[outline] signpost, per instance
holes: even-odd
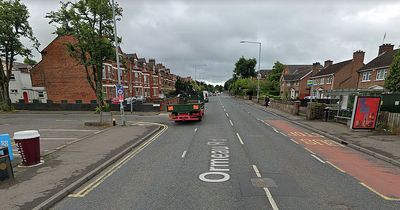
[[[310,87],[311,87],[310,90],[310,103],[312,103],[313,93],[313,88],[314,84],[313,80],[307,80],[307,86]]]
[[[122,84],[117,84],[116,86],[118,98],[119,100],[119,102],[123,102],[124,100],[124,89]]]

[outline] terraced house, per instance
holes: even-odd
[[[62,36],[55,39],[46,47],[41,51],[42,59],[31,71],[32,85],[37,88],[40,87],[47,93],[47,99],[55,103],[95,103],[96,97],[87,80],[84,67],[71,57],[65,45],[66,42],[73,42],[74,38],[70,36]],[[145,58],[138,58],[137,54],[124,54],[120,48],[120,54],[123,58],[123,62],[120,67],[121,71],[121,81],[124,87],[125,97],[145,97],[152,100],[159,98],[163,90],[161,85],[163,80],[159,70],[156,70],[156,66],[155,59],[150,59],[148,63]],[[115,61],[111,61],[103,63],[102,76],[103,90],[106,100],[111,100],[116,98],[116,85],[118,82],[118,69]],[[168,73],[170,79],[177,79]],[[171,84],[175,84],[172,80]]]
[[[394,50],[394,45],[390,44],[384,44],[379,47],[378,56],[365,65],[365,66],[358,70],[359,75],[358,78],[358,89],[375,90],[385,90],[384,86],[385,80],[390,72],[389,71],[390,66],[393,61],[394,55],[400,51],[400,49]]]
[[[334,64],[332,60],[328,60],[324,62],[324,67],[318,72],[312,75],[311,78],[314,82],[314,86],[312,95],[316,98],[326,98],[323,92],[327,91],[341,89],[356,89],[358,80],[358,70],[364,66],[364,60],[365,52],[359,50],[353,53],[353,58],[348,60],[343,61]]]

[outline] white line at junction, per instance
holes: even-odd
[[[230,119],[229,121],[232,127],[233,126],[234,126],[232,121]]]
[[[255,172],[257,177],[261,178],[261,175],[256,165],[252,165],[253,169]]]

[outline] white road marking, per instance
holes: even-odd
[[[313,154],[310,155],[322,163],[324,163],[325,165],[325,161],[324,161],[318,157]]]
[[[256,165],[252,165],[253,169],[255,172],[257,177],[261,178],[261,175]]]
[[[198,128],[195,128],[194,132],[197,132]]]
[[[187,152],[186,150],[185,150],[182,155],[181,157],[184,158]]]
[[[266,193],[268,199],[271,205],[273,210],[279,210],[279,209],[274,199],[273,198],[271,193],[268,188],[264,187],[266,188],[263,188]]]
[[[57,120],[55,121],[62,122],[66,122],[79,121],[77,120]]]
[[[258,121],[262,121],[258,118],[257,119]]]
[[[291,141],[297,144],[299,144],[296,140],[292,139],[290,139]]]
[[[303,148],[306,150],[315,155],[317,153],[315,153],[309,149],[307,148]]]
[[[272,127],[275,132],[278,133],[280,132],[274,127]]]
[[[230,114],[226,113],[226,116],[229,117],[229,115]]]
[[[239,134],[237,132],[236,134],[238,138],[240,143],[243,145],[244,143]]]
[[[232,127],[233,126],[234,126],[232,121],[230,119],[229,121]]]
[[[88,130],[72,129],[39,129],[39,131],[52,131],[67,132],[97,132],[101,130]]]
[[[268,126],[270,126],[270,124],[264,121],[263,122]]]
[[[346,172],[337,166],[328,161],[325,162],[327,163],[336,169],[343,173],[347,173]]]
[[[42,140],[75,140],[78,138],[39,138]]]
[[[288,136],[282,132],[279,133],[283,135],[284,136]]]

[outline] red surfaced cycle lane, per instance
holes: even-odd
[[[268,120],[266,121],[270,126],[274,127],[309,150],[321,157],[334,167],[341,171],[350,175],[359,180],[362,185],[387,200],[395,200],[400,201],[400,169],[390,164],[360,152],[344,146],[321,135],[307,131],[289,122],[281,120]]]

